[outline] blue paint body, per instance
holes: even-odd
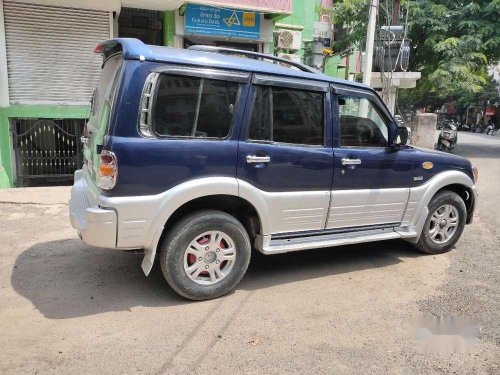
[[[219,54],[144,45],[141,41],[130,39],[115,39],[105,43],[105,57],[116,52],[116,48],[120,46],[124,62],[118,76],[119,81],[112,106],[108,135],[103,147],[114,152],[118,158],[119,172],[118,183],[114,189],[101,192],[109,196],[135,196],[161,193],[183,182],[200,177],[215,176],[238,177],[265,191],[303,191],[349,189],[368,189],[417,186],[429,180],[432,176],[445,170],[456,169],[464,172],[473,179],[471,165],[467,159],[439,152],[421,150],[411,147],[365,148],[340,148],[336,88],[361,90],[376,98],[382,111],[390,121],[389,137],[394,140],[397,127],[395,122],[385,106],[371,88],[361,84],[337,79],[321,74],[308,73],[264,62]],[[325,97],[325,142],[323,146],[313,147],[294,145],[253,143],[246,140],[254,89],[251,83],[242,85],[239,101],[234,113],[234,123],[229,137],[224,140],[194,139],[145,139],[138,133],[138,123],[140,96],[147,76],[152,70],[166,64],[170,64],[259,73],[328,82],[333,89]],[[245,156],[250,154],[271,156],[272,163],[264,165],[245,163]],[[359,157],[364,162],[359,166],[342,168],[341,159],[345,157]],[[434,162],[434,169],[424,170],[421,164],[426,161]],[[414,181],[417,176],[422,176],[422,180]]]

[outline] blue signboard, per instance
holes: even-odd
[[[185,14],[185,34],[190,34],[207,35],[229,37],[251,39],[260,39],[260,14],[256,12],[244,11],[228,9],[224,9],[213,7],[194,4],[187,4]]]

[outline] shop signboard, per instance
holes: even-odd
[[[313,25],[313,38],[317,39],[323,42],[324,47],[330,47],[331,31],[331,24],[326,22],[319,22],[315,21]]]
[[[206,35],[250,39],[260,39],[260,14],[256,12],[206,6],[195,4],[187,4],[185,14],[185,34]]]

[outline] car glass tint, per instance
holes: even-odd
[[[113,92],[117,82],[115,78],[119,69],[122,60],[120,56],[116,56],[107,60],[104,65],[101,74],[98,84],[93,96],[92,101],[92,106],[91,110],[92,116],[96,117],[97,121],[98,121],[101,110],[103,106],[104,101],[111,98]]]
[[[160,136],[208,138],[224,138],[228,136],[231,127],[238,94],[238,83],[192,77],[168,75],[162,75],[159,82],[154,109],[154,122],[153,127],[156,134]]]
[[[323,94],[318,92],[314,92],[298,90],[279,88],[274,87],[272,90],[273,126],[273,141],[285,143],[315,145],[322,145],[324,129]]]
[[[323,93],[273,87],[257,87],[252,114],[248,139],[256,141],[270,141],[282,143],[313,145],[322,145],[324,137],[324,104]],[[272,95],[272,104],[269,96]],[[270,116],[272,105],[272,117]]]
[[[256,92],[252,114],[248,138],[251,140],[264,141],[271,141],[270,130],[271,129],[270,122],[269,92],[270,88],[257,86],[256,88]]]
[[[202,95],[200,99],[200,106],[196,131],[202,136],[221,138],[227,137],[231,125],[236,103],[238,91],[238,84],[232,82],[204,79],[203,86]]]
[[[388,128],[383,118],[373,104],[367,98],[343,96],[339,98],[340,132],[340,142],[341,146],[376,147],[386,147],[388,144]]]

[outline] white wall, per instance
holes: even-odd
[[[102,10],[113,11],[119,12],[121,8],[121,0],[12,0],[13,2],[38,4],[65,7],[84,9]]]

